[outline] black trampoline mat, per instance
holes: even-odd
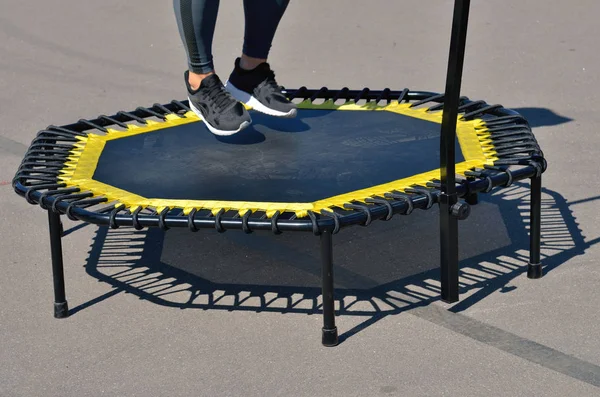
[[[300,110],[296,119],[278,119],[252,111],[253,125],[235,136],[227,138],[217,137],[210,133],[201,121],[108,141],[99,159],[94,175],[94,179],[144,197],[166,199],[276,202],[310,202],[408,177],[439,168],[440,148],[440,124],[385,111],[354,111]],[[456,147],[456,163],[465,161],[457,142]]]

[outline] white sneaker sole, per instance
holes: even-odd
[[[230,136],[235,134],[241,131],[247,127],[252,123],[248,121],[243,122],[238,129],[234,130],[220,130],[211,125],[207,122],[202,114],[193,104],[190,98],[188,97],[190,109],[194,112],[210,131],[212,133],[219,136]]]
[[[225,84],[225,88],[239,101],[247,105],[253,109],[262,113],[272,116],[284,118],[294,118],[297,114],[297,109],[292,109],[287,112],[278,111],[270,108],[264,105],[254,97],[250,94],[237,88],[231,83],[228,80]]]

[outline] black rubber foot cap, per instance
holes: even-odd
[[[322,331],[322,344],[327,347],[330,347],[337,346],[339,343],[337,327],[333,329],[327,329],[323,328]]]
[[[451,304],[455,303],[459,301],[459,297],[443,297],[441,298],[442,302],[443,302],[447,304]]]
[[[535,265],[529,264],[528,267],[527,277],[531,279],[537,279],[542,278],[543,275],[542,266],[541,264],[537,264]]]
[[[67,318],[69,315],[69,311],[67,302],[64,302],[60,303],[54,303],[54,317],[57,318]]]

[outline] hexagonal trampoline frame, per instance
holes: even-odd
[[[187,199],[165,199],[158,197],[149,198],[122,187],[114,186],[94,177],[95,172],[108,142],[151,133],[200,121],[193,112],[188,111],[182,116],[175,114],[166,114],[161,122],[149,121],[147,125],[140,127],[129,123],[126,130],[118,130],[108,127],[105,134],[90,133],[84,137],[77,137],[79,142],[75,144],[59,176],[59,182],[64,183],[67,188],[76,187],[83,191],[92,191],[95,197],[105,197],[109,202],[113,201],[124,211],[135,213],[150,208],[159,213],[166,210],[170,213],[179,209],[184,215],[188,215],[193,211],[210,210],[213,216],[221,212],[236,211],[241,218],[249,211],[253,213],[264,212],[269,219],[277,212],[284,216],[288,212],[298,218],[306,217],[309,212],[343,218],[338,211],[354,204],[365,204],[376,197],[380,200],[384,197],[392,198],[391,194],[402,195],[439,180],[439,169],[425,171],[400,179],[362,189],[335,195],[311,202],[270,202]],[[490,139],[491,136],[484,121],[473,117],[457,119],[457,136],[465,161],[456,164],[456,172],[460,174],[493,165],[498,158]],[[380,105],[373,101],[358,106],[353,100],[340,105],[330,99],[320,104],[315,104],[310,100],[304,100],[298,105],[300,109],[349,112],[376,112],[383,111],[430,122],[442,125],[442,112],[423,107],[417,107],[409,103],[400,103],[396,100],[387,100],[385,105]]]
[[[353,109],[378,107],[380,102],[411,112],[420,112],[426,118],[434,117],[441,120],[441,163],[438,179],[430,175],[419,183],[399,186],[382,186],[320,206],[292,208],[256,205],[231,211],[232,205],[205,205],[169,206],[167,202],[150,205],[96,192],[78,184],[71,178],[78,168],[86,169],[81,156],[90,137],[99,137],[95,131],[114,136],[160,128],[161,124],[151,118],[163,119],[162,123],[173,124],[195,121],[186,101],[173,101],[167,105],[155,104],[149,108],[140,107],[131,112],[119,112],[111,117],[103,115],[94,120],[81,120],[77,123],[60,127],[51,126],[37,134],[25,156],[13,181],[13,188],[31,204],[38,204],[48,212],[55,297],[55,317],[63,318],[69,315],[65,291],[61,240],[62,234],[61,215],[65,214],[71,219],[112,227],[131,226],[137,229],[145,227],[159,227],[164,230],[174,227],[188,227],[192,232],[202,228],[214,228],[220,233],[234,228],[248,233],[267,230],[276,234],[288,231],[305,231],[320,236],[323,277],[323,345],[330,346],[338,345],[338,334],[334,316],[332,235],[349,226],[360,224],[366,226],[375,220],[388,220],[395,214],[410,214],[414,208],[429,209],[437,202],[440,207],[442,301],[454,302],[458,301],[458,220],[469,216],[468,204],[476,204],[478,192],[488,192],[499,186],[508,186],[514,181],[531,178],[531,221],[529,278],[541,278],[540,249],[541,175],[546,169],[546,162],[527,122],[522,116],[499,105],[491,105],[459,96],[462,76],[470,0],[456,0],[445,95],[427,92],[395,91],[387,89],[381,91],[312,89],[285,90],[286,95],[292,100],[301,100],[300,107],[338,108],[337,102],[343,100],[345,106]],[[480,164],[456,165],[454,149],[457,124],[472,123],[482,128],[479,143],[490,146],[485,151],[488,155]],[[430,103],[436,104],[426,109],[417,108]],[[324,99],[324,104],[316,105],[312,102]],[[127,132],[117,132],[116,127],[124,128]],[[459,203],[458,198],[464,198],[468,203]]]

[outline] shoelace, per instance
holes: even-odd
[[[221,84],[215,84],[211,87],[210,87],[206,94],[209,97],[214,99],[214,107],[219,111],[224,109],[234,101],[234,100],[229,93]]]
[[[271,70],[269,70],[266,74],[265,80],[263,81],[263,85],[273,90],[274,91],[276,91],[275,94],[281,94],[279,91],[283,88],[279,85],[278,85],[275,79],[275,73]]]

